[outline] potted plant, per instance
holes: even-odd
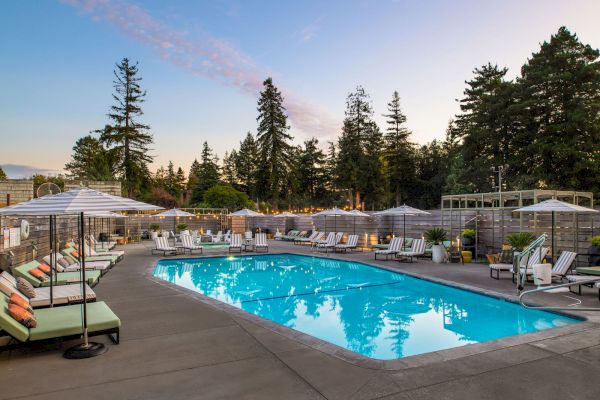
[[[462,233],[462,243],[464,247],[473,247],[475,244],[476,231],[473,229],[464,229]]]
[[[180,232],[187,230],[188,226],[188,225],[184,223],[181,223],[177,225],[177,230]]]
[[[591,266],[595,266],[600,264],[600,236],[593,236],[591,242],[592,244],[588,251],[589,257],[589,262]]]
[[[150,227],[150,238],[153,240],[157,238],[160,229],[160,225],[157,223],[152,223],[154,224],[150,224],[149,229]]]
[[[520,252],[524,250],[535,238],[535,234],[528,232],[517,232],[519,233],[514,233],[507,235],[506,239],[507,243],[511,245],[514,250]]]
[[[433,228],[424,232],[424,237],[427,242],[432,244],[432,258],[433,262],[437,263],[441,263],[445,260],[446,254],[445,248],[442,243],[447,239],[447,235],[443,228]]]

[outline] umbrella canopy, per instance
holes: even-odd
[[[416,208],[405,205],[401,205],[403,206],[388,209],[375,213],[375,215],[390,215],[394,217],[398,215],[403,215],[403,237],[406,238],[406,215],[430,215],[430,213]],[[392,236],[394,236],[394,218],[392,218]]]
[[[535,204],[514,210],[514,211],[518,212],[541,213],[552,213],[551,230],[552,261],[555,262],[554,230],[555,222],[555,213],[573,213],[577,214],[582,213],[597,213],[597,210],[569,203],[554,199],[549,199]]]
[[[228,214],[228,216],[237,216],[241,217],[244,216],[248,217],[259,216],[263,216],[264,214],[245,208],[232,213]]]
[[[274,215],[274,218],[284,218],[288,217],[291,218],[298,217],[298,215],[286,211],[279,214]]]
[[[171,209],[166,211],[165,211],[155,215],[153,216],[160,217],[193,217],[196,215],[179,209]]]
[[[151,210],[162,209],[162,207],[156,206],[126,198],[118,196],[111,195],[88,188],[79,188],[56,194],[34,199],[8,207],[0,209],[0,215],[58,215],[99,212],[129,210]]]
[[[332,209],[323,210],[312,215],[312,217],[317,217],[321,216],[325,217],[325,230],[327,233],[326,221],[327,217],[351,216],[353,215],[351,213],[340,209],[336,207]],[[334,231],[337,231],[337,222],[335,218],[334,219]]]
[[[597,210],[569,203],[554,199],[549,199],[536,204],[524,207],[515,210],[513,211],[520,212],[547,212],[570,213],[597,213]]]
[[[94,211],[92,212],[86,212],[85,215],[89,217],[104,218],[126,218],[126,216],[121,214],[109,211]]]
[[[349,213],[356,217],[370,217],[370,215],[359,210],[355,210],[357,209],[349,211]]]

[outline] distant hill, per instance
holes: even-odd
[[[2,164],[1,166],[4,171],[9,179],[22,179],[29,178],[36,174],[55,176],[60,174],[64,174],[64,171],[55,170],[36,167],[26,165],[10,164]]]

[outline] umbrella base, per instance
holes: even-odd
[[[82,359],[89,358],[101,355],[108,351],[108,348],[102,343],[89,342],[87,346],[83,343],[72,347],[66,350],[63,354],[64,358],[71,359]]]

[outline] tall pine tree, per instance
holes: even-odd
[[[141,108],[146,92],[141,89],[140,84],[141,79],[138,75],[138,64],[130,64],[129,59],[125,58],[116,66],[113,98],[115,102],[108,115],[111,122],[101,132],[100,141],[111,150],[115,157],[114,169],[116,173],[122,180],[125,194],[129,197],[137,196],[150,175],[148,166],[152,161],[152,157],[149,153],[153,138],[148,131],[150,127],[139,122],[138,118],[142,116],[143,112]]]
[[[197,177],[198,182],[193,189],[192,198],[192,203],[197,203],[201,202],[206,191],[219,183],[220,171],[219,172],[218,160],[214,154],[206,141],[203,144],[200,164]]]
[[[256,142],[252,134],[248,131],[246,138],[240,143],[240,147],[235,160],[235,168],[237,173],[237,177],[239,181],[240,189],[248,195],[251,199],[255,199],[257,194],[256,185],[258,176],[258,150]]]
[[[277,210],[281,192],[285,189],[286,181],[286,175],[289,171],[289,164],[291,149],[289,142],[292,138],[288,132],[287,117],[283,103],[283,98],[278,89],[274,86],[271,78],[267,78],[263,83],[263,87],[258,102],[258,118],[257,140],[259,152],[259,176],[260,186],[263,190],[260,197],[271,202],[273,210]]]
[[[100,141],[92,136],[88,135],[81,138],[76,141],[70,161],[65,165],[65,169],[68,173],[69,177],[82,180],[88,180],[105,181],[113,179],[112,163],[110,152],[105,149]]]

